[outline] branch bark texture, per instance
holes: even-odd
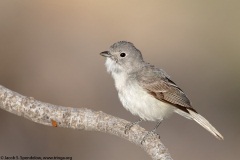
[[[141,144],[141,141],[148,131],[138,125],[133,126],[125,135],[125,126],[131,122],[127,121],[107,114],[100,111],[93,111],[89,109],[83,108],[75,108],[59,106],[51,104],[38,101],[31,97],[27,97],[19,94],[8,89],[0,85],[0,108],[9,112],[26,118],[37,123],[49,126],[58,127],[77,129],[78,130],[99,131],[112,134],[125,139],[139,146],[145,150],[149,154],[153,160],[172,160],[171,156],[166,148],[159,139],[157,135],[148,136],[143,144]]]

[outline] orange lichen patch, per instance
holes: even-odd
[[[57,127],[58,125],[56,121],[55,120],[51,120],[52,125],[53,127]]]

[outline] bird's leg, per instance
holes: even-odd
[[[161,137],[156,133],[157,128],[158,128],[162,121],[161,119],[160,122],[159,120],[153,130],[148,132],[143,138],[141,142],[141,144],[144,142],[148,135],[149,136],[151,134],[156,134],[160,137],[159,138]]]
[[[125,135],[131,128],[131,127],[137,124],[138,124],[144,120],[140,118],[138,121],[134,122],[131,123],[126,125],[125,128]]]

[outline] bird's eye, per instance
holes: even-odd
[[[121,53],[120,56],[121,57],[125,57],[127,55],[125,53]]]

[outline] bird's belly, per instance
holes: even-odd
[[[154,121],[161,120],[169,116],[174,111],[174,107],[171,105],[158,100],[154,97],[148,93],[146,91],[136,84],[137,85],[126,86],[128,87],[122,87],[119,91],[118,89],[118,93],[121,103],[122,101],[123,106],[133,114],[138,116],[145,120]]]

